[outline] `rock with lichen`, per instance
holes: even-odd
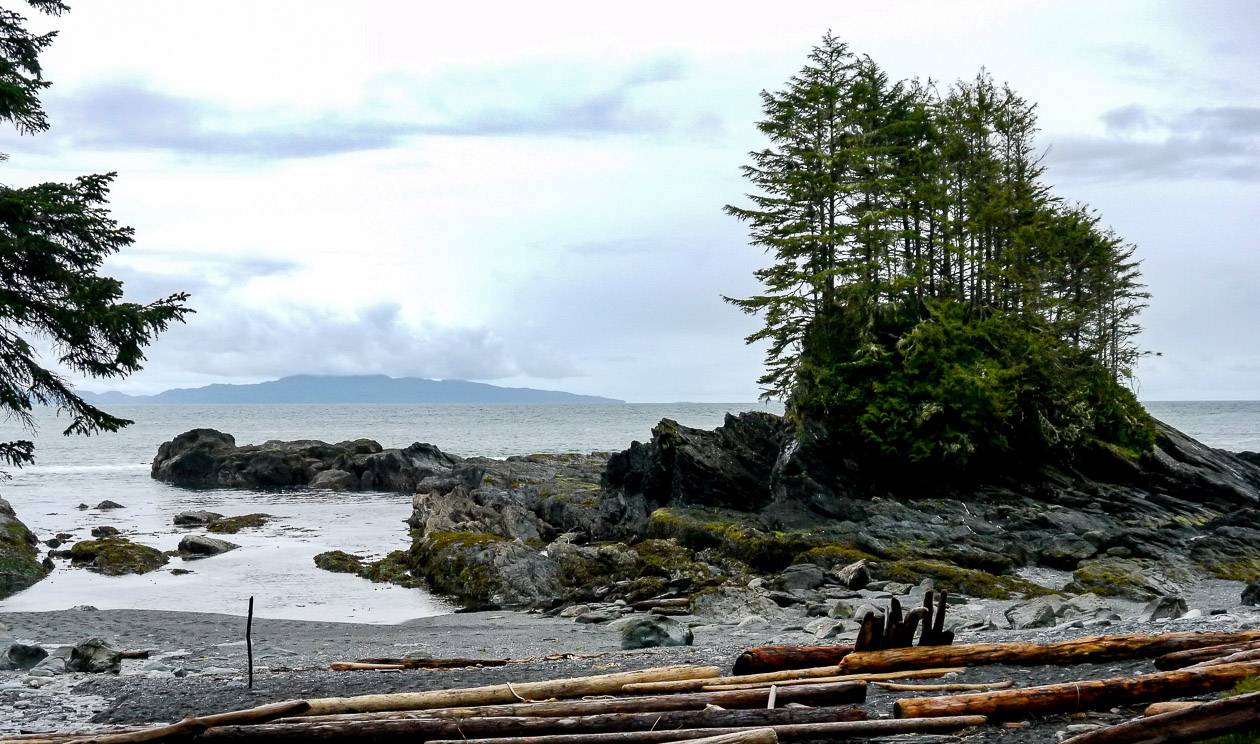
[[[123,537],[107,537],[102,539],[82,541],[74,544],[69,551],[72,562],[76,565],[97,573],[113,576],[128,574],[145,574],[160,568],[168,562],[168,558],[163,552],[151,547],[135,543]]]
[[[37,547],[38,541],[34,534],[18,519],[11,505],[0,497],[0,600],[36,583],[47,575],[48,570],[39,560]]]

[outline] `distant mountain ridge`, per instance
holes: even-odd
[[[506,387],[460,380],[437,380],[418,378],[394,378],[384,375],[331,376],[315,375],[293,375],[270,381],[252,384],[213,384],[201,387],[172,389],[153,395],[130,395],[118,392],[82,393],[83,398],[94,404],[113,405],[134,403],[157,404],[247,405],[254,404],[484,404],[570,404],[574,405],[621,404],[626,401],[610,398],[557,391]]]

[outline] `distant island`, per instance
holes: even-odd
[[[312,375],[294,375],[255,384],[213,384],[196,388],[171,389],[154,395],[130,395],[114,391],[102,393],[85,392],[81,395],[88,402],[99,405],[142,404],[191,404],[214,405],[292,404],[509,404],[525,405],[548,404],[576,405],[625,404],[623,400],[558,391],[505,387],[461,380],[438,380],[418,378],[395,378],[384,375],[332,376]]]

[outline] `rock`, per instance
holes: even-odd
[[[121,652],[113,648],[102,639],[98,638],[93,638],[82,642],[73,647],[66,662],[66,670],[72,672],[101,673],[112,673],[117,674],[121,669],[122,656]]]
[[[502,490],[478,488],[471,491],[460,484],[447,493],[417,493],[413,498],[413,511],[407,523],[426,534],[434,532],[456,532],[493,534],[512,539],[540,540],[547,528],[537,515]]]
[[[359,574],[364,568],[363,558],[340,550],[334,550],[318,554],[314,558],[314,562],[317,567],[330,572]]]
[[[109,500],[103,500],[94,508],[98,510],[111,510],[125,508],[124,506],[116,502]]]
[[[1186,602],[1181,596],[1161,596],[1150,601],[1139,615],[1139,622],[1152,622],[1156,620],[1168,618],[1177,618],[1187,613],[1188,609]]]
[[[331,469],[317,472],[309,483],[309,488],[333,491],[352,491],[357,489],[359,484],[358,477],[352,473],[338,469]]]
[[[1244,606],[1260,606],[1260,578],[1254,580],[1245,587],[1242,593],[1240,602]],[[4,596],[1,591],[0,596]]]
[[[117,528],[110,526],[96,526],[91,529],[91,536],[99,538],[116,536],[120,534],[120,532]]]
[[[786,617],[784,610],[762,593],[741,587],[724,586],[701,591],[693,595],[692,606],[693,614],[708,621],[729,624],[734,624],[750,616],[756,616],[778,622]]]
[[[85,503],[80,503],[76,508],[79,510],[87,510],[91,508]]]
[[[1049,539],[1044,547],[1039,551],[1038,562],[1048,567],[1070,570],[1074,570],[1082,560],[1088,559],[1097,554],[1097,547],[1092,543],[1076,535],[1057,535]]]
[[[832,572],[835,579],[842,585],[852,590],[859,590],[867,587],[871,579],[868,562],[863,559],[845,566],[835,568]]]
[[[1056,604],[1046,597],[1038,597],[1031,600],[1013,605],[1003,613],[1013,628],[1020,629],[1047,628],[1056,626]]]
[[[143,574],[157,569],[166,564],[168,560],[167,556],[157,549],[134,543],[122,537],[110,537],[98,540],[77,542],[70,550],[72,561],[77,565],[85,566],[89,570],[106,575]]]
[[[567,606],[558,613],[558,617],[565,618],[575,618],[591,611],[591,607],[588,605],[582,604]]]
[[[829,618],[838,619],[861,618],[856,612],[862,607],[868,607],[870,606],[860,599],[853,601],[846,599],[840,599],[832,603],[826,614]]]
[[[736,625],[740,628],[764,628],[769,626],[769,622],[766,618],[759,615],[750,615],[741,619]]]
[[[223,515],[218,513],[202,510],[188,511],[177,513],[173,518],[174,525],[184,527],[193,527],[206,526],[215,520],[222,519]]]
[[[561,593],[560,571],[556,562],[519,542],[496,535],[481,533],[437,532],[415,540],[409,555],[409,566],[415,575],[425,578],[434,591],[452,596],[474,606],[487,604],[502,605],[536,605],[552,600]]]
[[[621,616],[621,613],[608,609],[603,609],[586,612],[579,615],[575,618],[575,622],[583,624],[598,624],[607,623],[617,619]]]
[[[1177,587],[1169,581],[1154,575],[1154,565],[1132,559],[1105,557],[1085,561],[1073,574],[1073,581],[1065,587],[1066,591],[1074,593],[1092,593],[1102,596],[1114,596],[1140,601],[1148,601],[1157,597],[1176,593]]]
[[[641,618],[636,616],[621,626],[622,641],[621,647],[626,650],[643,648],[673,646],[691,646],[694,639],[692,630],[686,624],[665,616],[653,614]]]
[[[244,529],[258,528],[264,526],[271,518],[269,514],[256,513],[245,515],[222,517],[211,520],[206,527],[209,532],[221,534],[235,534]]]
[[[783,591],[800,591],[817,589],[826,582],[826,574],[820,566],[810,563],[789,565],[773,582],[774,587]]]
[[[1094,593],[1086,593],[1065,600],[1056,612],[1058,616],[1067,619],[1072,619],[1096,615],[1103,611],[1112,612],[1111,604]]]
[[[562,583],[578,596],[591,596],[595,590],[620,582],[637,578],[640,574],[641,563],[637,553],[621,543],[593,545],[575,545],[568,536],[563,536],[547,546],[544,552],[558,566]]]
[[[187,535],[180,540],[177,550],[185,560],[204,558],[217,555],[239,548],[237,544],[219,539],[198,535]]]
[[[39,646],[14,643],[8,649],[3,658],[0,658],[0,669],[23,670],[29,670],[37,665],[48,656],[48,652]]]
[[[805,603],[807,601],[805,596],[808,592],[795,593],[787,591],[769,591],[765,595],[780,607],[787,607],[794,606]]]
[[[883,591],[896,596],[900,596],[909,594],[913,587],[909,584],[893,581],[889,581],[883,586]]]
[[[44,541],[44,543],[47,547],[55,549],[60,547],[62,544],[62,540],[54,537],[55,538],[50,538]]]
[[[34,534],[18,519],[11,505],[0,497],[0,601],[32,585],[47,576],[48,570],[39,559],[37,547],[38,541]]]
[[[194,572],[188,569],[182,568],[173,568],[168,572],[172,575],[179,576],[186,575],[194,573]]]
[[[813,635],[820,640],[828,640],[836,637],[845,631],[845,626],[843,622],[829,618],[817,618],[804,626],[804,631]]]
[[[1204,617],[1204,612],[1200,609],[1195,608],[1189,610],[1178,619],[1184,620],[1197,619]]]

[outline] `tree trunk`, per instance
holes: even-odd
[[[1150,702],[1214,692],[1230,688],[1240,680],[1260,673],[1260,663],[1241,663],[1194,670],[1159,672],[1141,676],[1064,683],[1019,689],[995,691],[965,695],[899,699],[894,706],[894,716],[901,718],[965,715],[984,715],[1004,719],[1092,710]]]
[[[1260,730],[1260,693],[1252,693],[1214,701],[1176,711],[1156,715],[1093,731],[1069,739],[1063,744],[1168,744],[1202,741],[1213,737]]]
[[[845,722],[777,725],[769,726],[777,735],[780,741],[828,741],[864,737],[878,737],[902,734],[946,732],[984,725],[988,720],[982,716],[901,720],[889,719]],[[478,739],[475,744],[658,744],[677,741],[692,741],[709,737],[716,733],[736,733],[739,729],[683,729],[577,735],[549,735],[534,737],[511,737]],[[428,741],[427,744],[468,744],[462,739]]]
[[[200,741],[246,741],[257,742],[360,741],[414,743],[418,740],[540,735],[547,734],[587,734],[613,732],[664,730],[683,728],[747,728],[781,724],[812,723],[863,720],[867,713],[858,705],[821,708],[789,708],[738,710],[708,709],[696,711],[617,713],[562,717],[474,717],[462,719],[423,718],[357,721],[314,721],[291,724],[270,724],[215,728],[207,731],[200,737]]]
[[[825,645],[813,646],[770,645],[745,649],[736,659],[733,669],[733,675],[744,675],[787,670],[813,668],[836,664],[854,648],[850,645]]]
[[[720,670],[716,667],[674,666],[637,671],[548,681],[492,685],[482,687],[402,693],[366,695],[351,697],[310,699],[310,714],[318,716],[341,713],[409,710],[513,703],[540,700],[617,694],[626,684],[676,680],[711,679],[720,677]]]
[[[1260,640],[1260,631],[1242,631],[1234,633],[1174,633],[1159,635],[1124,635],[1084,638],[1049,644],[993,643],[895,649],[850,654],[839,662],[841,673],[879,672],[919,668],[999,664],[1022,665],[1064,665],[1138,659],[1156,657],[1172,652],[1223,644]]]

